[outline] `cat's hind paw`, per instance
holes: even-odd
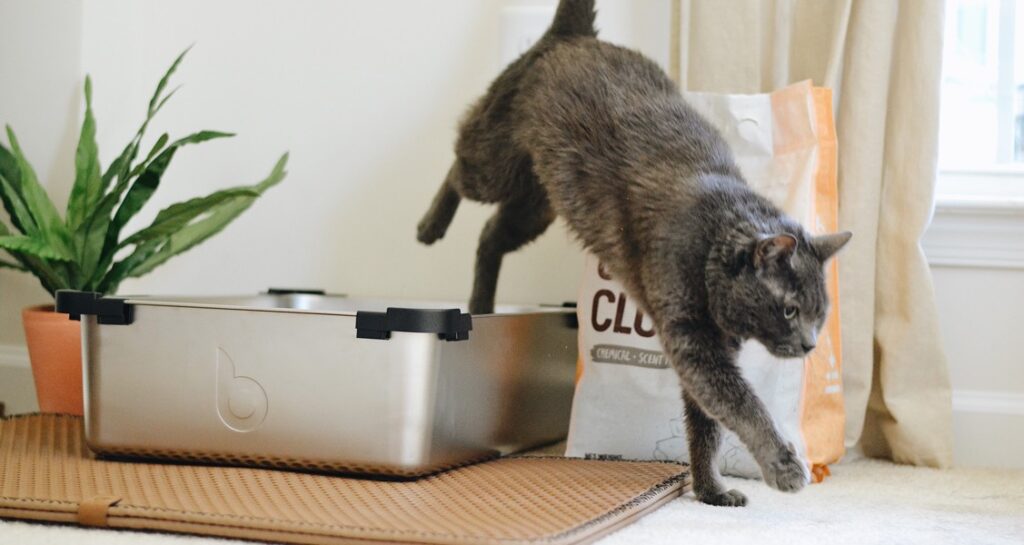
[[[747,497],[740,491],[734,489],[729,491],[706,494],[698,494],[697,499],[701,502],[709,505],[727,507],[743,507],[747,505]]]
[[[446,226],[442,227],[437,225],[433,222],[425,220],[417,225],[417,240],[421,243],[427,245],[431,245],[445,236]]]

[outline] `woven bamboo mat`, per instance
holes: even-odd
[[[0,420],[0,517],[116,528],[162,531],[304,544],[369,543],[438,544],[585,544],[632,522],[680,494],[688,486],[686,467],[672,464],[577,460],[536,457],[507,458],[467,467],[412,482],[367,480],[259,469],[118,462],[94,459],[84,444],[81,418],[51,415],[33,415]]]

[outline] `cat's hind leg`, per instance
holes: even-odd
[[[486,224],[481,234],[476,259],[474,283],[470,304],[470,312],[474,314],[485,314],[493,312],[498,277],[504,255],[517,250],[542,235],[554,220],[555,215],[543,190],[539,187],[514,200],[502,203],[497,211]]]
[[[458,159],[455,160],[444,182],[435,197],[428,211],[417,226],[417,238],[422,244],[431,245],[444,236],[458,208],[461,198],[454,188],[457,184],[455,179],[459,174],[460,169]]]
[[[717,464],[717,455],[721,441],[720,424],[708,416],[691,397],[684,392],[683,398],[686,415],[687,436],[690,455],[690,467],[694,493],[699,501],[711,505],[737,507],[747,505],[747,497],[737,490],[726,490],[720,482]]]

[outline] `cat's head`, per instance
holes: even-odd
[[[744,237],[730,241],[731,249],[721,256],[720,267],[708,276],[709,304],[713,319],[721,329],[739,338],[759,340],[774,356],[785,358],[802,358],[814,349],[829,309],[829,298],[826,288],[825,264],[850,241],[852,234],[847,232],[814,237],[797,227],[787,232]]]

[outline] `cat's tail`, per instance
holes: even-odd
[[[560,37],[591,36],[596,38],[597,32],[595,25],[596,12],[595,7],[595,0],[561,0],[551,27],[548,31],[549,35]]]
[[[430,245],[443,238],[457,210],[461,197],[452,186],[453,179],[458,167],[458,161],[453,165],[445,181],[441,186],[428,211],[417,226],[417,238],[422,244]]]

